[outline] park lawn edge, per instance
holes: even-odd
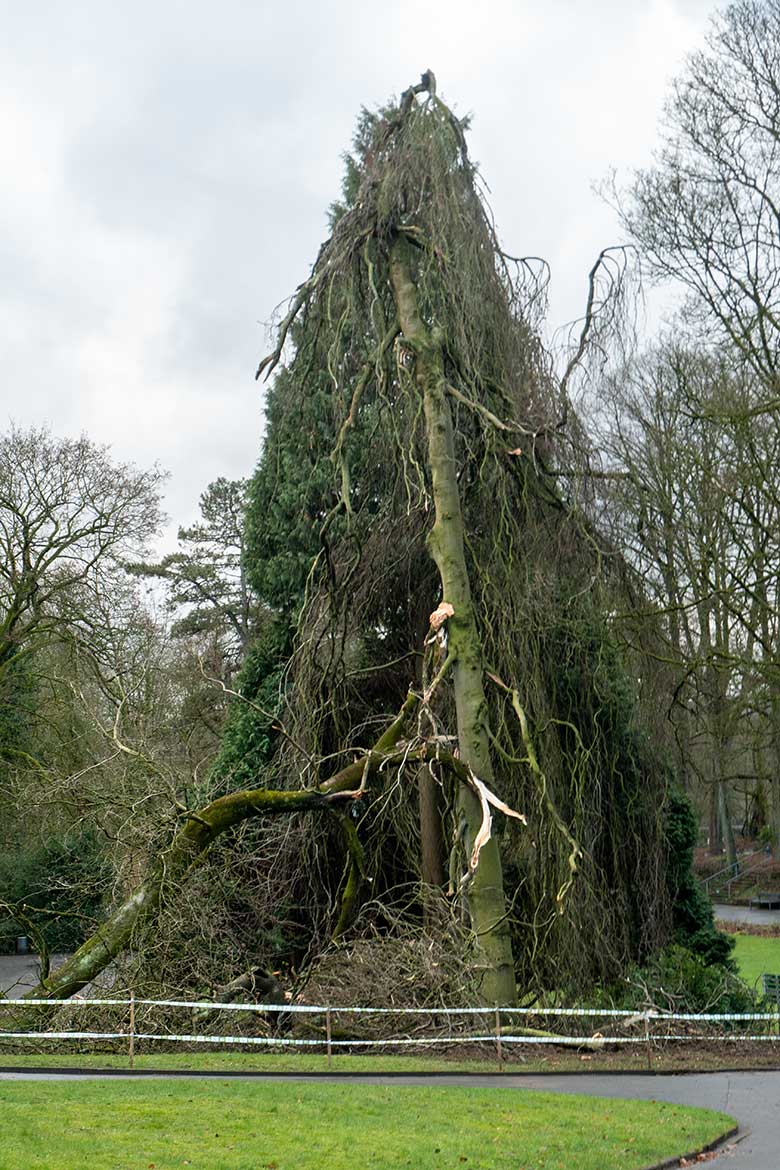
[[[773,936],[757,935],[744,931],[736,931],[728,936],[734,939],[735,944],[732,957],[736,961],[740,977],[749,987],[760,990],[759,983],[762,974],[780,974],[780,938]]]
[[[44,1051],[0,1054],[0,1072],[41,1071],[149,1076],[154,1074],[263,1077],[318,1076],[463,1076],[480,1075],[503,1076],[608,1073],[616,1075],[649,1075],[780,1070],[780,1037],[776,1043],[742,1055],[728,1042],[702,1051],[674,1048],[653,1051],[649,1068],[645,1046],[630,1054],[623,1048],[618,1052],[595,1053],[584,1057],[576,1052],[549,1053],[543,1058],[503,1062],[500,1073],[496,1060],[353,1054],[335,1054],[329,1068],[325,1054],[261,1054],[253,1052],[162,1052],[137,1054],[131,1067],[126,1053],[53,1053]]]
[[[181,1165],[182,1141],[195,1170],[236,1170],[247,1165],[246,1155],[283,1170],[294,1166],[319,1167],[320,1140],[329,1141],[333,1170],[344,1170],[365,1148],[373,1150],[381,1132],[387,1153],[376,1167],[397,1166],[397,1155],[413,1154],[417,1164],[434,1165],[432,1146],[441,1144],[441,1166],[452,1164],[454,1152],[467,1154],[458,1161],[482,1167],[486,1148],[493,1152],[492,1167],[515,1167],[518,1155],[534,1164],[541,1152],[574,1168],[628,1170],[679,1164],[679,1148],[695,1147],[695,1154],[713,1148],[734,1133],[734,1119],[720,1111],[666,1101],[639,1101],[537,1091],[522,1094],[505,1087],[427,1086],[297,1083],[294,1089],[276,1081],[259,1088],[245,1082],[216,1085],[126,1081],[117,1084],[7,1081],[0,1084],[0,1095],[9,1124],[5,1139],[0,1134],[0,1153],[16,1155],[17,1122],[27,1123],[28,1164],[35,1170],[77,1170],[96,1132],[101,1132],[102,1152],[96,1170],[121,1162],[131,1148],[135,1158],[164,1170]],[[326,1119],[325,1138],[319,1136],[319,1118]],[[298,1132],[307,1134],[302,1147]],[[67,1144],[58,1140],[67,1131]]]

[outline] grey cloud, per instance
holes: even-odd
[[[11,325],[0,338],[8,387],[1,412],[34,423],[49,418],[55,430],[86,430],[142,464],[155,458],[173,471],[168,507],[177,522],[188,521],[209,478],[247,474],[258,456],[261,402],[252,374],[267,341],[262,323],[304,277],[326,230],[327,206],[339,193],[341,163],[359,107],[380,104],[430,65],[439,71],[443,90],[462,112],[474,108],[473,154],[483,162],[503,237],[512,249],[547,252],[559,270],[563,312],[578,304],[587,261],[615,227],[588,191],[605,159],[619,164],[593,110],[588,131],[578,117],[591,101],[605,102],[605,76],[625,62],[633,29],[643,20],[689,17],[691,36],[702,27],[705,3],[694,0],[594,4],[587,13],[598,52],[589,59],[581,42],[582,7],[570,1],[499,0],[477,21],[472,3],[401,0],[391,8],[346,0],[220,3],[139,0],[132,5],[79,0],[68,6],[52,0],[9,13],[0,54],[0,116],[5,92],[31,112],[32,137],[24,149],[51,169],[51,191],[41,192],[26,174],[24,157],[0,194],[0,312]],[[626,115],[642,94],[614,94]],[[13,239],[4,234],[3,222],[14,223]]]

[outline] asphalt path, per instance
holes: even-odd
[[[256,1077],[242,1079],[326,1080],[359,1083],[463,1085],[508,1088],[522,1092],[541,1091],[613,1098],[653,1100],[707,1108],[727,1113],[739,1123],[740,1133],[723,1147],[713,1160],[725,1170],[777,1170],[780,1166],[780,1072],[741,1072],[681,1075],[603,1074],[506,1075],[500,1076],[479,1075],[395,1076],[290,1076],[282,1078]],[[0,1073],[0,1080],[68,1080],[95,1077],[96,1073],[41,1073],[14,1070]],[[99,1074],[102,1080],[108,1075],[127,1080],[128,1074]]]
[[[40,962],[38,956],[34,954],[26,955],[0,955],[0,993],[11,998],[22,995],[27,991],[36,986],[40,977]],[[51,966],[53,970],[68,956],[63,954],[56,954],[51,956]]]
[[[714,903],[713,909],[716,922],[738,922],[747,924],[766,925],[780,925],[780,910],[764,910],[751,907]],[[780,1167],[780,1158],[778,1163]]]

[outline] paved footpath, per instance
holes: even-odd
[[[37,955],[29,954],[27,955],[0,955],[0,992],[10,997],[20,996],[37,985],[40,975],[40,963]],[[63,954],[56,954],[51,957],[52,970],[56,968],[67,956]]]
[[[722,1072],[709,1074],[670,1075],[612,1074],[493,1076],[400,1076],[389,1078],[380,1076],[318,1077],[294,1076],[284,1080],[348,1080],[355,1083],[432,1084],[467,1084],[476,1086],[510,1088],[520,1091],[543,1091],[620,1098],[661,1100],[677,1104],[699,1106],[724,1112],[735,1118],[740,1126],[740,1135],[725,1147],[714,1161],[725,1170],[780,1170],[780,1072]],[[81,1079],[92,1074],[14,1072],[0,1074],[0,1080]],[[112,1074],[125,1080],[128,1074]]]
[[[737,906],[728,904],[714,903],[713,908],[716,924],[723,922],[734,922],[757,925],[769,925],[776,926],[780,925],[780,910],[773,910],[759,909],[747,906]]]

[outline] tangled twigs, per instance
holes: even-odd
[[[398,715],[369,751],[316,788],[293,791],[277,791],[265,789],[244,790],[223,796],[194,813],[188,813],[171,842],[139,886],[68,960],[28,994],[28,998],[69,998],[94,979],[127,945],[134,931],[158,909],[165,889],[169,896],[198,867],[217,838],[227,830],[257,816],[271,816],[299,811],[334,811],[343,799],[350,799],[364,791],[367,779],[383,765],[425,758],[425,745],[412,752],[404,737],[420,701],[417,695],[410,691]],[[339,816],[349,856],[347,877],[336,930],[341,934],[355,915],[363,870],[363,852],[349,816]],[[437,759],[451,768],[457,777],[475,787],[480,784],[459,759],[436,748]],[[482,785],[484,801],[518,817]]]
[[[410,692],[396,718],[364,756],[341,770],[317,788],[292,791],[277,791],[265,789],[242,790],[218,798],[195,813],[186,816],[184,822],[142,882],[81,947],[55,971],[28,994],[28,998],[66,998],[76,993],[95,978],[128,944],[133,934],[160,906],[164,889],[170,896],[204,859],[215,840],[227,830],[255,817],[280,815],[300,811],[332,811],[339,796],[360,781],[366,768],[373,772],[396,751],[399,759],[404,758],[406,750],[398,748],[420,699]]]

